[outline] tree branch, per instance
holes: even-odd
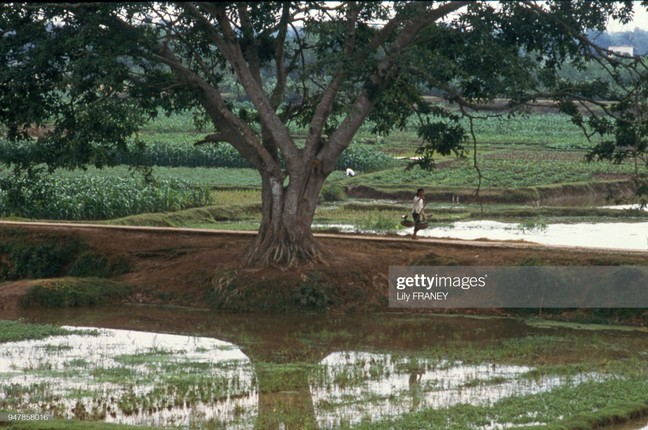
[[[282,123],[265,94],[261,85],[254,76],[243,54],[235,32],[232,27],[224,6],[204,3],[199,6],[212,14],[218,23],[223,35],[222,39],[226,48],[222,53],[233,68],[241,84],[250,98],[260,116],[261,124],[284,154],[285,161],[289,171],[299,171],[300,152],[294,143],[286,126]]]
[[[160,54],[155,56],[161,61],[169,66],[176,75],[185,79],[187,83],[200,89],[204,92],[203,101],[205,109],[219,125],[223,139],[231,144],[258,169],[263,170],[278,177],[282,177],[281,169],[276,161],[259,141],[255,133],[250,129],[248,125],[229,110],[218,90],[213,87],[198,75],[185,67],[175,56],[168,46],[162,45]]]
[[[275,59],[275,65],[277,72],[277,82],[271,96],[271,104],[274,110],[277,111],[284,96],[287,82],[288,72],[285,63],[285,44],[290,14],[290,3],[284,3],[277,36],[274,41]]]
[[[315,109],[310,125],[305,147],[307,159],[313,159],[320,144],[323,130],[331,111],[335,98],[338,93],[342,83],[348,73],[344,68],[341,68],[330,81],[320,100]],[[355,29],[358,17],[362,8],[354,7],[349,7],[345,20],[346,32],[347,36],[344,42],[343,50],[345,57],[349,57],[352,53],[355,46]]]
[[[237,4],[237,9],[240,22],[240,26],[245,43],[245,51],[248,67],[252,76],[262,88],[261,75],[261,61],[258,54],[258,39],[255,38],[253,26],[247,9],[248,5],[242,2]]]
[[[416,38],[423,29],[453,12],[471,3],[467,1],[451,1],[428,11],[420,9],[414,18],[404,22],[404,26],[396,38],[387,48],[385,58],[378,63],[376,70],[368,79],[367,85],[379,91],[383,89],[390,78],[390,73],[394,67],[394,60],[402,50],[415,43]],[[329,144],[321,150],[319,157],[324,163],[324,171],[332,171],[334,167],[334,162],[348,145],[366,117],[375,104],[376,98],[368,94],[367,90],[363,90],[357,96],[349,113],[329,139]],[[414,7],[422,8],[423,4],[413,3]]]
[[[210,134],[206,136],[202,139],[194,143],[194,146],[198,146],[203,145],[209,143],[230,142],[229,138],[226,134],[220,133],[216,133],[214,134]]]

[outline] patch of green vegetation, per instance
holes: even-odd
[[[152,226],[181,227],[204,226],[208,228],[222,228],[221,226],[228,222],[236,221],[260,219],[260,204],[254,202],[247,205],[238,205],[232,204],[195,208],[169,213],[150,213],[130,216],[107,221],[106,224],[117,225],[137,225]]]
[[[84,277],[107,278],[124,274],[130,270],[130,266],[127,259],[123,256],[119,256],[114,258],[110,258],[106,255],[92,251],[88,251],[81,254],[70,266],[67,272],[71,277]]]
[[[583,160],[529,159],[510,159],[488,158],[483,160],[479,164],[483,177],[481,186],[485,189],[493,187],[499,188],[503,187],[516,188],[568,183],[590,182],[596,180],[596,175],[605,174],[628,175],[633,172],[633,166],[629,163],[617,165],[611,165],[603,163],[589,163]],[[350,186],[363,185],[377,188],[403,184],[416,184],[413,189],[419,186],[426,188],[453,187],[466,187],[474,189],[478,184],[478,177],[470,160],[458,159],[430,171],[426,171],[416,167],[408,170],[398,167],[356,176],[348,181]]]
[[[0,245],[0,253],[3,257],[0,261],[0,280],[12,280],[30,278],[44,278],[60,276],[64,274],[67,265],[74,261],[78,254],[87,247],[78,237],[69,234],[55,235],[32,235],[19,229],[3,228],[0,232],[0,237],[3,241]]]
[[[344,171],[349,167],[357,172],[372,172],[382,170],[399,165],[404,166],[404,163],[381,151],[374,145],[363,145],[356,142],[348,147],[342,154],[336,165],[336,169]]]
[[[357,220],[355,224],[357,229],[363,231],[392,231],[402,229],[400,222],[401,218],[393,214],[393,211],[371,211],[369,212],[365,212],[364,217]]]
[[[546,220],[539,218],[531,219],[525,220],[518,224],[518,228],[524,232],[543,232],[547,230],[548,226]]]
[[[167,350],[159,348],[154,348],[148,351],[135,354],[128,354],[115,356],[114,360],[125,365],[140,365],[152,362],[157,362],[165,360],[172,359],[174,354],[174,350]]]
[[[53,420],[41,421],[34,421],[28,422],[24,421],[20,422],[8,422],[0,423],[0,427],[9,430],[141,430],[142,426],[133,426],[121,424],[115,424],[103,422],[89,421],[64,420],[60,419],[51,419]]]
[[[210,203],[210,190],[202,184],[193,184],[175,179],[159,179],[150,183],[132,176],[93,176],[87,172],[82,175],[69,177],[45,176],[34,179],[12,176],[1,178],[2,186],[0,193],[0,212],[3,216],[12,215],[40,219],[75,220],[87,220],[110,219],[144,212],[173,211],[191,207],[202,206]]]
[[[57,326],[48,324],[36,324],[28,323],[23,320],[0,320],[0,343],[28,340],[34,340],[43,339],[52,336],[59,336],[68,335],[74,332],[74,331]]]
[[[532,327],[545,328],[566,328],[576,330],[601,331],[620,331],[624,332],[645,331],[647,330],[643,327],[639,327],[623,325],[598,324],[592,323],[582,323],[574,322],[558,321],[543,319],[529,319],[524,322]]]
[[[37,234],[18,229],[2,228],[0,232],[0,238],[3,242],[0,246],[0,280],[7,280],[53,278],[68,275],[79,277],[110,277],[126,273],[130,270],[127,259],[123,257],[110,258],[105,254],[90,250],[88,245],[75,235],[63,233],[59,234]]]
[[[335,202],[342,201],[346,199],[346,194],[343,186],[338,182],[333,181],[329,181],[324,185],[320,194],[320,203],[325,202]]]
[[[303,389],[307,383],[309,374],[313,369],[317,369],[319,365],[314,365],[307,363],[286,363],[282,364],[266,362],[256,362],[255,369],[258,375],[259,383],[259,389],[265,393],[272,393],[286,391]]]
[[[125,366],[107,367],[96,367],[90,371],[90,374],[96,382],[101,383],[107,382],[110,383],[122,384],[128,381],[133,381],[138,373],[134,368],[124,365]]]
[[[614,379],[603,382],[587,382],[577,385],[564,385],[547,392],[539,394],[507,397],[490,406],[479,406],[463,404],[444,409],[429,408],[418,412],[408,413],[398,418],[374,422],[362,423],[356,426],[345,426],[341,428],[366,429],[451,429],[462,430],[496,424],[510,426],[515,429],[588,429],[630,418],[638,412],[645,412],[648,408],[645,400],[648,393],[648,383],[644,380]],[[539,426],[528,426],[534,423],[544,423]]]
[[[42,280],[28,289],[20,300],[20,305],[25,308],[42,307],[73,307],[96,306],[123,299],[131,293],[131,288],[121,283],[105,279],[95,278],[68,278]]]
[[[17,342],[23,340],[34,340],[45,339],[51,336],[67,336],[73,334],[80,334],[90,336],[96,336],[99,332],[95,330],[73,330],[50,324],[36,324],[27,322],[21,318],[17,320],[0,320],[0,343],[7,342]]]
[[[323,282],[320,271],[312,271],[307,276],[306,280],[302,283],[294,294],[293,299],[297,308],[307,311],[311,311],[324,312],[333,304],[333,300],[329,297],[327,285]]]

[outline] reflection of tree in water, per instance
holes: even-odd
[[[288,366],[277,370],[277,366],[257,364],[255,368],[259,388],[258,413],[256,428],[261,429],[276,429],[280,428],[291,429],[317,429],[318,427],[308,379],[308,369]]]
[[[418,369],[414,369],[410,371],[409,380],[409,392],[412,399],[412,404],[410,410],[411,412],[418,410],[420,406],[422,397],[422,390],[420,385],[420,381],[424,371]]]
[[[477,319],[444,317],[414,317],[394,314],[347,316],[303,315],[283,315],[223,314],[174,309],[129,307],[88,313],[67,311],[65,315],[53,314],[48,323],[64,317],[67,325],[96,325],[101,327],[179,333],[212,337],[235,344],[248,356],[255,368],[259,394],[256,429],[314,429],[318,426],[309,377],[312,368],[320,364],[327,356],[340,351],[370,351],[377,353],[413,354],[425,348],[454,342],[487,343],[503,338],[525,336],[535,330],[510,320],[502,319],[488,320],[488,330],[484,329],[484,320]],[[421,381],[424,371],[415,364],[403,371],[409,374],[408,392],[411,397],[411,411],[421,406],[424,393]]]

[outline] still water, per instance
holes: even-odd
[[[483,221],[458,222],[450,226],[437,227],[431,226],[427,229],[419,231],[418,236],[423,237],[464,239],[468,240],[485,239],[496,240],[525,241],[549,245],[573,246],[599,248],[607,248],[631,250],[648,250],[648,222],[629,223],[625,222],[611,223],[557,223],[535,228],[524,228],[517,224],[483,220]],[[400,234],[411,235],[411,228]]]
[[[527,339],[568,340],[569,344],[588,346],[592,333],[570,329],[533,326],[516,319],[389,314],[349,316],[232,314],[192,309],[139,306],[125,306],[114,308],[63,310],[17,310],[1,318],[24,318],[31,322],[62,324],[76,330],[73,334],[39,340],[0,344],[0,403],[10,410],[37,406],[61,417],[99,420],[149,426],[178,426],[182,428],[300,428],[327,429],[385,420],[424,409],[443,410],[458,405],[490,406],[504,399],[546,392],[566,385],[573,386],[604,381],[611,376],[583,369],[567,374],[537,373],[538,364],[578,362],[584,351],[570,347],[564,353],[520,361],[515,356],[484,360],[476,359],[480,352],[501,344],[514,345],[514,352],[525,353]],[[646,333],[640,331],[617,333],[596,333],[597,338],[625,339],[636,348],[645,348]],[[509,422],[486,422],[470,428],[487,429],[509,427]],[[540,424],[531,413],[526,424]]]

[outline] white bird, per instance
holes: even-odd
[[[347,168],[346,170],[346,174],[347,176],[351,176],[351,177],[355,176],[356,173],[351,168]]]

